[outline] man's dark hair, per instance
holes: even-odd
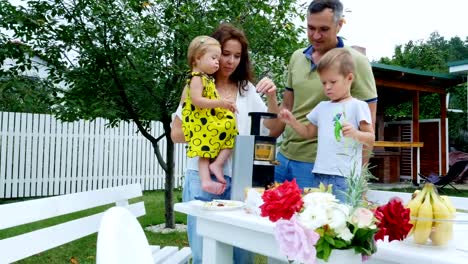
[[[308,8],[308,13],[310,14],[314,14],[319,13],[328,8],[332,10],[334,14],[334,20],[336,23],[342,18],[343,14],[343,7],[342,3],[338,0],[315,0],[310,3],[310,4]]]

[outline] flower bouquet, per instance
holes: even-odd
[[[354,189],[347,194],[348,200],[347,204],[340,204],[331,191],[331,186],[326,187],[321,184],[320,191],[303,194],[294,180],[290,182],[286,182],[264,192],[262,198],[264,202],[260,207],[262,216],[268,217],[271,221],[276,223],[275,228],[275,236],[281,252],[286,255],[288,259],[304,263],[316,263],[317,259],[328,262],[334,250],[352,250],[360,263],[377,251],[375,240],[389,236],[389,241],[396,240],[402,240],[406,237],[412,226],[409,222],[410,218],[410,212],[398,198],[393,198],[388,204],[374,208],[362,198],[364,190],[362,188]],[[351,263],[351,259],[347,259],[345,263]],[[348,186],[355,184],[348,181]]]

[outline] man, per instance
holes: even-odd
[[[356,75],[351,90],[351,95],[356,98],[367,102],[370,108],[373,126],[375,127],[375,117],[377,105],[377,95],[375,81],[369,61],[364,55],[353,49],[344,45],[343,39],[337,36],[344,22],[343,17],[343,4],[338,0],[313,0],[308,8],[307,23],[307,35],[311,45],[305,49],[296,50],[291,57],[288,69],[288,80],[281,107],[290,110],[299,122],[307,122],[306,116],[320,101],[328,100],[323,91],[322,84],[316,71],[316,66],[321,57],[328,51],[336,47],[349,49],[356,65]],[[316,186],[312,170],[314,165],[317,149],[317,139],[307,140],[298,135],[291,127],[282,124],[270,130],[272,136],[278,136],[284,131],[280,149],[277,159],[280,163],[275,169],[275,181],[280,182],[289,181],[295,178],[300,188]],[[364,151],[363,156],[369,156],[369,149]]]

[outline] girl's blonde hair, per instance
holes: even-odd
[[[355,73],[355,66],[353,58],[351,54],[347,49],[343,48],[335,48],[325,53],[322,57],[317,65],[317,71],[319,74],[326,70],[327,70],[333,67],[337,67],[340,74],[344,76],[348,75],[350,73]]]
[[[207,36],[196,36],[191,42],[188,48],[188,52],[187,57],[190,68],[194,68],[195,60],[205,54],[209,46],[216,46],[221,47],[220,43],[215,39],[211,37]]]

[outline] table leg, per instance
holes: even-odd
[[[204,236],[203,241],[203,264],[217,264],[221,263],[226,264],[233,263],[233,248],[232,246],[215,240]]]

